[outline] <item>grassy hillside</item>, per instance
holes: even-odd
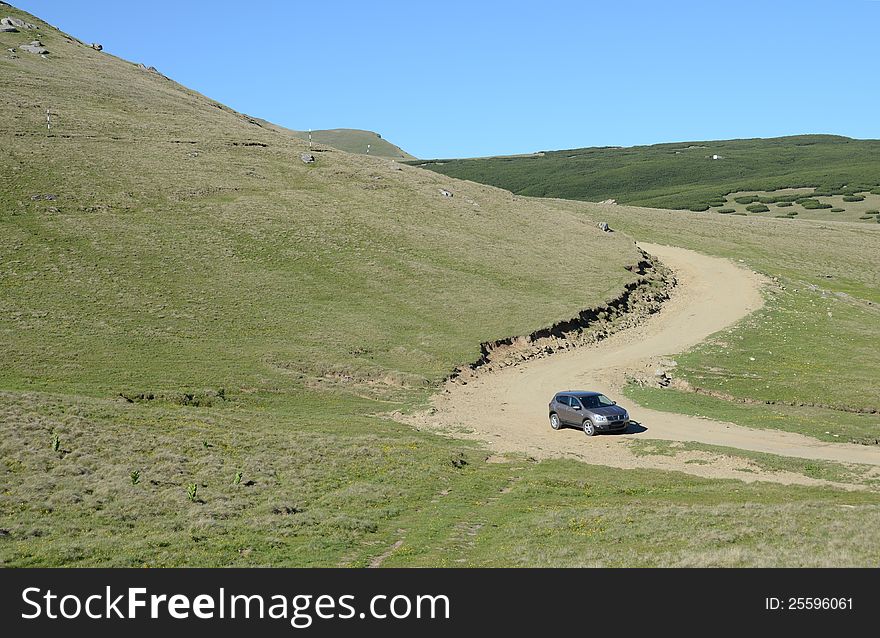
[[[313,143],[324,145],[351,153],[360,154],[366,154],[369,146],[369,155],[398,160],[410,160],[415,158],[387,140],[383,139],[381,135],[372,131],[342,128],[344,129],[324,129],[310,131]],[[259,118],[254,119],[261,125],[308,141],[310,132],[288,129]]]
[[[314,142],[352,153],[366,154],[368,145],[370,145],[369,154],[381,157],[404,160],[413,159],[413,156],[407,153],[397,146],[387,141],[375,132],[355,129],[312,130],[312,138]],[[298,130],[295,134],[299,138],[307,140],[310,133]]]
[[[417,165],[454,177],[495,185],[523,195],[594,201],[614,199],[619,203],[650,207],[703,209],[720,208],[733,202],[724,196],[739,191],[772,191],[785,188],[812,187],[820,196],[843,195],[870,191],[880,186],[880,140],[860,140],[828,135],[805,135],[779,138],[672,143],[647,146],[587,148],[544,152],[527,156],[421,161]]]
[[[624,268],[640,258],[629,237],[598,232],[590,215],[601,209],[571,202],[531,199],[371,157],[317,147],[313,164],[300,161],[308,145],[294,135],[260,123],[129,62],[98,52],[26,14],[3,6],[0,11],[39,24],[36,32],[0,33],[0,306],[0,565],[367,565],[398,540],[406,540],[388,564],[877,564],[880,544],[864,535],[880,512],[876,494],[813,488],[767,488],[659,472],[610,471],[576,463],[488,462],[489,453],[473,444],[415,431],[375,415],[418,405],[453,366],[476,359],[481,341],[528,332],[614,296],[636,276]],[[18,47],[40,39],[50,52],[44,58]],[[615,543],[570,543],[572,537],[613,538]],[[793,533],[808,551],[791,551]],[[665,542],[645,541],[660,529]],[[696,534],[694,521],[712,522]]]

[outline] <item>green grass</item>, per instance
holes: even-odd
[[[269,395],[303,387],[331,388],[390,399],[419,398],[458,365],[477,359],[481,342],[529,332],[614,297],[636,276],[623,268],[641,259],[628,238],[605,233],[564,205],[512,199],[509,193],[395,165],[387,160],[327,151],[309,166],[298,159],[305,143],[290,134],[252,121],[170,81],[44,28],[40,35],[51,56],[0,56],[3,125],[14,132],[0,161],[0,349],[0,388],[113,396],[121,392],[185,393],[225,387],[233,396]],[[49,133],[44,129],[45,104],[34,102],[34,82],[51,95],[57,124]],[[19,41],[20,34],[0,34],[3,50]],[[579,291],[563,298],[553,292],[558,284]],[[572,229],[561,242],[554,231],[561,226]],[[565,256],[584,252],[576,268]],[[440,188],[453,189],[455,198],[441,197]],[[602,283],[584,288],[584,277]]]
[[[410,160],[415,158],[399,147],[384,139],[380,134],[370,131],[354,129],[329,129],[311,131],[312,142],[319,145],[325,145],[351,153],[366,154],[398,160]],[[289,131],[290,134],[307,141],[309,137],[309,131]],[[276,126],[268,123],[271,126]]]
[[[494,495],[452,492],[429,506],[420,516],[432,522],[412,533],[404,523],[403,545],[384,563],[389,566],[607,566],[739,566],[875,564],[877,551],[869,521],[880,515],[874,503],[877,495],[780,486],[766,483],[745,484],[734,481],[709,481],[681,474],[618,470],[582,465],[572,461],[552,461],[529,466],[521,461],[502,465],[505,480],[498,480]],[[473,499],[474,509],[465,516],[461,509],[463,502]]]
[[[7,566],[336,566],[366,566],[400,540],[404,543],[387,557],[385,566],[764,565],[865,565],[877,563],[880,548],[872,531],[880,517],[878,494],[701,479],[670,472],[618,470],[569,461],[535,462],[516,456],[499,463],[473,444],[440,437],[362,414],[372,406],[334,395],[306,393],[263,406],[225,405],[213,409],[3,392],[0,396],[0,442],[5,480],[0,500],[0,527],[7,531],[0,544],[0,564]],[[59,435],[60,450],[52,450],[51,434]],[[190,485],[197,487],[193,501],[187,496]],[[131,472],[140,471],[139,482],[132,484]]]
[[[415,162],[420,166],[451,176],[495,185],[519,194],[592,201],[614,198],[621,203],[641,206],[687,209],[707,204],[733,192],[751,190],[771,191],[791,187],[816,187],[819,192],[846,194],[860,190],[870,190],[880,183],[880,140],[857,140],[833,135],[803,135],[778,138],[671,143],[623,148],[612,147],[549,151],[534,155],[477,159],[450,159]],[[747,204],[758,201],[757,197],[737,202]],[[714,161],[708,158],[719,153],[724,159]]]
[[[880,414],[847,413],[816,407],[738,403],[703,394],[631,385],[625,389],[625,394],[644,407],[664,411],[690,414],[759,429],[778,429],[802,434],[829,442],[875,443],[880,435]]]
[[[630,450],[638,456],[649,456],[658,455],[675,457],[681,454],[694,451],[707,453],[708,458],[692,460],[708,464],[723,458],[744,460],[756,470],[768,472],[784,472],[802,475],[814,479],[851,485],[876,486],[880,483],[873,466],[789,457],[747,450],[689,442],[678,442],[644,439],[635,439],[630,446]],[[747,467],[745,471],[754,471]]]

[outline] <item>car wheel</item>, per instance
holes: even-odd
[[[593,437],[596,433],[596,429],[594,424],[588,419],[583,422],[583,430],[586,436]]]
[[[550,416],[550,425],[553,430],[559,430],[562,424],[557,414],[553,412]]]

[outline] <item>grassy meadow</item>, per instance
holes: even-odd
[[[352,155],[319,145],[308,165],[299,159],[309,146],[293,134],[245,116],[143,68],[89,47],[13,8],[2,12],[40,24],[38,32],[0,34],[0,235],[0,566],[661,565],[869,565],[880,561],[880,546],[872,532],[880,511],[876,493],[708,480],[668,472],[616,470],[574,462],[495,457],[476,444],[419,432],[376,414],[417,408],[455,366],[477,359],[480,342],[528,332],[615,297],[636,276],[626,268],[641,259],[630,236],[596,229],[606,209],[575,202],[526,198],[377,158]],[[853,236],[829,238],[808,266],[785,260],[773,237],[751,236],[756,268],[787,264],[783,277],[847,293],[849,354],[856,356],[873,333],[855,334],[865,300],[877,301],[877,251],[840,257],[832,252]],[[661,240],[666,227],[620,209],[611,223],[642,239]],[[717,216],[730,232],[726,249],[686,237],[685,245],[728,254],[735,246],[733,221]],[[38,37],[51,52],[45,57],[11,49]],[[864,373],[846,372],[855,384],[878,378],[870,360]],[[854,386],[844,399],[870,405],[871,397]],[[816,303],[803,309],[805,319],[826,311]],[[802,257],[812,249],[792,244],[790,253]],[[826,377],[813,373],[808,382],[817,388]],[[878,238],[859,227],[862,242]]]
[[[803,135],[778,138],[687,142],[628,147],[602,147],[540,152],[530,155],[473,159],[419,160],[415,164],[450,176],[494,185],[522,195],[593,201],[616,199],[619,203],[647,207],[706,210],[732,193],[763,191],[807,187],[816,192],[842,196],[874,190],[880,185],[880,140],[859,140],[829,135]]]

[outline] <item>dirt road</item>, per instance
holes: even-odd
[[[823,442],[801,435],[775,430],[759,430],[701,418],[645,409],[622,397],[621,389],[626,371],[653,369],[658,359],[681,352],[739,320],[762,306],[762,277],[732,262],[676,247],[639,244],[675,271],[679,283],[663,310],[632,329],[620,332],[594,346],[578,348],[477,376],[465,385],[450,383],[433,400],[433,414],[425,413],[406,420],[412,424],[486,442],[499,452],[522,452],[538,458],[573,457],[592,463],[625,468],[648,467],[679,470],[703,476],[809,484],[822,482],[794,473],[765,471],[741,457],[716,455],[693,451],[670,456],[635,456],[628,448],[633,438],[697,442],[794,457],[866,464],[880,466],[880,450],[874,447]],[[554,432],[548,425],[547,404],[554,392],[566,389],[598,390],[616,399],[640,425],[621,435],[606,435],[588,438],[576,428]]]

